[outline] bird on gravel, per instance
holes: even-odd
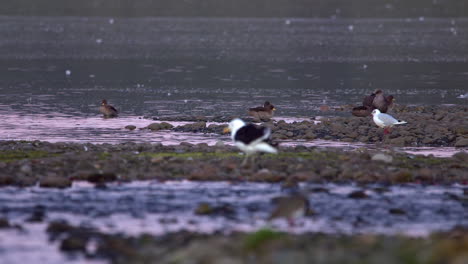
[[[258,152],[277,153],[277,149],[269,143],[271,134],[270,128],[266,127],[261,127],[251,124],[247,124],[239,118],[236,118],[231,121],[228,126],[224,129],[224,133],[231,132],[231,137],[235,145],[242,151],[247,155],[242,163],[242,166],[246,165],[249,157]]]
[[[388,114],[382,113],[381,113],[379,109],[374,109],[372,112],[373,120],[375,124],[379,127],[384,128],[384,134],[388,134],[390,133],[389,129],[395,125],[406,124],[407,124],[407,122],[395,119],[394,117]]]
[[[264,105],[259,107],[251,108],[249,109],[248,114],[253,117],[260,120],[269,120],[271,119],[273,115],[273,111],[277,110],[276,109],[269,101],[265,101]]]

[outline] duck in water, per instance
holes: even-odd
[[[119,116],[118,115],[118,111],[113,106],[108,104],[107,101],[108,100],[103,99],[99,108],[99,112],[102,113],[105,118],[110,118]]]

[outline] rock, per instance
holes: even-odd
[[[29,222],[42,222],[45,216],[45,210],[44,206],[40,205],[37,206],[36,205],[31,215],[26,221]]]
[[[173,125],[170,124],[166,122],[163,122],[159,123],[153,123],[147,126],[146,128],[151,130],[154,131],[163,130],[167,130],[173,128]]]
[[[117,176],[113,173],[93,173],[86,176],[85,177],[86,180],[90,182],[95,183],[108,182],[117,180]]]
[[[266,169],[261,169],[253,175],[252,176],[252,180],[255,181],[277,182],[279,182],[285,179],[285,177],[276,173],[272,173],[270,170]]]
[[[54,176],[47,176],[41,179],[40,178],[40,182],[39,186],[45,188],[66,188],[71,187],[72,182],[71,181],[70,179],[66,177]]]
[[[427,168],[422,168],[418,170],[416,174],[419,179],[421,180],[428,181],[432,181],[433,179],[433,174],[431,170]]]
[[[397,172],[393,175],[392,176],[392,180],[395,182],[400,183],[404,183],[409,182],[413,180],[413,176],[411,172],[405,170]]]
[[[8,220],[9,219],[4,218],[0,218],[0,229],[4,229],[12,227],[11,226]]]
[[[204,165],[190,173],[188,177],[189,180],[205,181],[214,180],[218,179],[218,175],[219,171],[218,168],[210,165]]]
[[[125,126],[125,129],[131,130],[135,130],[136,128],[136,126],[132,125],[129,125]]]
[[[406,215],[406,211],[403,210],[398,208],[390,208],[389,211],[390,214],[401,215]]]
[[[391,139],[389,143],[396,146],[405,146],[405,138],[401,137],[397,137],[399,138],[395,138]]]
[[[468,138],[459,138],[461,137],[457,138],[457,140],[454,146],[457,147],[468,147]]]
[[[462,161],[467,163],[468,165],[468,152],[457,152],[457,153],[453,155],[453,157],[454,159]],[[1,179],[0,181],[1,182]],[[1,186],[1,183],[0,184]]]
[[[25,164],[21,166],[20,169],[21,172],[28,174],[32,172],[32,169],[30,165],[29,164]]]
[[[368,195],[364,192],[366,191],[359,190],[358,191],[354,191],[349,194],[348,197],[354,199],[363,199],[368,198]]]
[[[213,209],[208,203],[200,203],[196,209],[195,210],[195,214],[200,215],[207,215],[213,213],[214,210]]]
[[[86,252],[87,239],[83,237],[75,236],[70,236],[72,237],[68,237],[63,240],[60,246],[60,250],[68,252],[75,251]]]
[[[206,122],[195,122],[197,123],[185,124],[187,125],[178,126],[174,129],[175,131],[186,132],[202,132],[206,130]]]
[[[15,181],[14,177],[10,175],[0,175],[0,186],[12,185]]]
[[[382,153],[378,153],[374,155],[373,155],[371,159],[371,160],[378,161],[382,161],[387,163],[391,163],[393,161],[393,157],[389,155]]]

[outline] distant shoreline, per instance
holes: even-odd
[[[453,0],[448,0],[440,3],[432,1],[420,0],[411,1],[399,0],[390,1],[382,0],[358,0],[354,1],[344,0],[241,0],[234,1],[226,0],[163,0],[159,1],[145,0],[134,1],[126,0],[94,0],[72,1],[48,0],[38,1],[18,0],[0,4],[0,15],[45,16],[104,16],[127,17],[162,16],[193,17],[281,17],[328,18],[332,17],[347,18],[391,18],[414,17],[468,17],[468,2]]]

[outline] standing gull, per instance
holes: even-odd
[[[373,120],[375,124],[379,127],[384,128],[384,134],[386,134],[390,133],[389,129],[395,125],[404,124],[408,123],[407,122],[398,120],[393,117],[390,115],[383,113],[381,113],[379,109],[374,109],[372,112]]]
[[[240,119],[237,118],[232,120],[229,124],[229,126],[224,129],[224,133],[231,132],[231,137],[235,145],[242,151],[246,154],[246,157],[242,163],[242,167],[246,164],[249,157],[254,154],[258,152],[277,153],[277,149],[266,142],[270,139],[271,131],[268,127],[258,127],[252,124],[247,124]]]
[[[106,99],[102,100],[101,105],[99,108],[100,113],[102,113],[103,114],[105,118],[116,117],[118,116],[118,112],[113,106],[108,104]]]

